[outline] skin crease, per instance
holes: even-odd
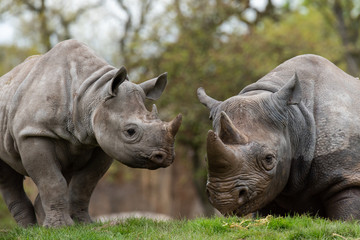
[[[156,105],[150,113],[144,106],[145,99],[157,100],[167,84],[167,75],[163,74],[156,78],[137,84],[128,81],[126,68],[116,69],[97,56],[85,45],[75,40],[68,40],[58,44],[46,54],[29,58],[11,71],[0,78],[0,150],[0,191],[11,213],[19,225],[24,226],[39,224],[49,227],[72,225],[75,221],[87,223],[92,221],[87,210],[91,195],[98,181],[105,173],[115,159],[131,167],[154,169],[170,166],[174,159],[174,138],[181,124],[181,114],[170,122],[163,122],[157,117]],[[40,191],[33,206],[27,197],[22,186],[24,176],[30,176]]]
[[[246,87],[237,95],[222,102],[209,97],[202,88],[198,89],[198,98],[209,110],[214,130],[209,130],[207,144],[208,174],[207,189],[210,203],[224,214],[235,214],[240,216],[257,211],[260,215],[273,214],[283,215],[291,213],[307,213],[334,219],[360,219],[360,149],[360,106],[360,99],[358,95],[360,88],[360,80],[348,75],[324,58],[314,55],[301,55],[285,62],[256,82]]]

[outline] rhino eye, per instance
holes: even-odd
[[[141,128],[135,124],[127,124],[129,125],[125,126],[123,132],[122,131],[123,140],[128,143],[132,143],[136,142],[140,140],[143,134],[143,132]]]
[[[129,128],[131,129],[126,130],[127,134],[131,137],[132,136],[136,133],[135,129]]]
[[[267,154],[262,162],[263,167],[268,171],[269,171],[275,167],[275,160],[276,160],[274,155],[272,154]]]

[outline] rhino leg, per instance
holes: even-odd
[[[73,221],[70,216],[69,211],[69,202],[67,182],[60,170],[60,166],[56,157],[53,143],[43,138],[28,138],[20,145],[20,154],[21,154],[24,167],[29,175],[37,186],[41,200],[43,209],[45,213],[45,218],[43,224],[45,226],[53,227],[67,225],[72,225]]]
[[[72,176],[69,187],[70,199],[70,213],[72,218],[77,221],[82,222],[88,223],[92,221],[89,215],[88,210],[91,195],[96,185],[100,179],[105,173],[109,168],[113,160],[109,157],[99,148],[94,151],[90,160],[86,167]]]
[[[43,208],[42,203],[40,196],[40,194],[39,193],[35,199],[34,204],[34,205],[35,212],[37,219],[39,225],[42,225],[45,219],[45,213]],[[65,176],[65,178],[66,178],[68,185],[71,178],[71,175]]]
[[[36,215],[38,223],[40,224],[38,225],[43,225],[44,220],[45,218],[45,214],[42,204],[40,196],[40,194],[39,193],[35,199],[34,204],[34,206]]]
[[[25,193],[23,187],[23,183],[24,177],[15,171],[2,161],[0,159],[0,190],[2,195],[9,210],[17,223],[21,226],[25,227],[36,224],[36,219],[33,206],[28,198]]]
[[[327,216],[332,219],[350,220],[355,219],[360,220],[360,212],[358,211],[360,208],[360,188],[354,187],[355,188],[350,188],[342,191],[334,195],[326,201],[325,205]]]

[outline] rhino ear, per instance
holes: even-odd
[[[126,68],[122,66],[116,73],[112,79],[111,79],[108,91],[111,96],[116,96],[117,94],[117,90],[120,84],[124,82],[127,78],[127,72]]]
[[[214,99],[208,96],[205,91],[202,87],[201,87],[197,89],[197,95],[200,102],[204,105],[210,110],[218,106],[221,102]]]
[[[165,88],[167,84],[167,73],[164,73],[162,74],[156,78],[148,80],[140,84],[139,84],[145,93],[147,99],[153,100],[157,100],[161,95]]]
[[[296,71],[295,73],[291,79],[281,88],[278,92],[274,93],[277,99],[281,101],[285,101],[287,105],[295,105],[300,103],[302,97],[302,93],[300,83]]]

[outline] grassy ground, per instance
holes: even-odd
[[[49,229],[41,227],[34,227],[26,229],[17,227],[0,230],[0,239],[52,239],[144,239],[234,239],[360,239],[360,226],[359,222],[346,222],[332,221],[304,216],[296,217],[270,217],[256,220],[249,220],[241,218],[224,218],[220,217],[212,218],[200,218],[193,220],[176,220],[164,222],[160,222],[144,219],[129,219],[124,221],[104,223],[104,224],[97,223],[89,225],[79,225],[54,229]]]

